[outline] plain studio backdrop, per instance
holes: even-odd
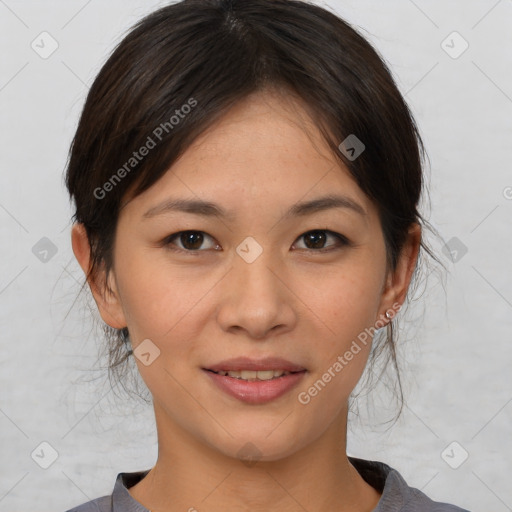
[[[445,282],[433,271],[417,306],[408,312],[410,321],[400,349],[406,400],[403,416],[390,430],[384,422],[394,415],[383,387],[376,389],[370,401],[361,397],[358,416],[350,416],[348,454],[388,463],[399,470],[407,481],[436,500],[452,502],[475,512],[512,511],[512,371],[512,272],[512,167],[512,1],[385,0],[331,1],[326,4],[365,35],[386,59],[417,120],[432,163],[427,171],[431,195],[431,213],[425,212],[445,240],[431,243],[448,268]],[[0,375],[0,512],[27,510],[35,512],[59,511],[111,492],[117,472],[147,469],[155,463],[157,446],[151,406],[111,391],[97,357],[102,340],[93,323],[83,294],[77,299],[83,276],[70,248],[70,208],[62,178],[70,142],[89,86],[114,46],[135,21],[166,2],[146,0],[66,0],[58,1],[0,0],[0,163],[0,223],[2,251],[0,281],[1,328]]]

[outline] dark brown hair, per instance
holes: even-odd
[[[300,99],[334,153],[345,165],[362,190],[378,208],[387,250],[389,267],[393,269],[412,223],[427,224],[418,211],[423,181],[422,165],[425,155],[424,147],[413,117],[383,60],[369,42],[347,23],[331,12],[314,4],[295,0],[185,0],[157,10],[140,21],[120,43],[102,68],[90,89],[70,151],[66,177],[67,188],[76,205],[74,221],[84,224],[91,246],[91,264],[88,277],[101,268],[108,272],[112,267],[112,247],[119,212],[127,197],[134,197],[153,185],[198,136],[237,103],[253,92],[272,88]],[[110,371],[119,371],[129,354],[124,347],[127,331],[106,328],[109,339]],[[350,135],[354,135],[366,146],[359,158],[351,159],[338,146]],[[394,329],[391,323],[381,344],[377,342],[373,353],[380,354],[385,347],[396,370]],[[437,259],[422,239],[422,251]],[[151,148],[141,157],[142,147]]]

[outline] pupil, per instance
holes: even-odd
[[[309,248],[323,248],[323,246],[325,242],[326,236],[324,232],[320,231],[314,231],[305,235],[306,245]],[[308,242],[312,242],[313,247],[309,246]]]
[[[190,249],[194,250],[199,249],[203,241],[203,237],[201,233],[195,232],[184,232],[181,236],[181,241],[184,247]]]

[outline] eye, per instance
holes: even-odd
[[[175,233],[169,236],[164,240],[163,244],[173,250],[179,252],[198,253],[209,249],[220,250],[220,247],[211,236],[201,231],[188,230]],[[317,252],[328,252],[350,244],[349,240],[343,235],[327,230],[311,230],[301,235],[298,240],[303,239],[305,247],[298,247],[294,243],[294,248]],[[208,247],[202,247],[207,240],[211,241]],[[330,238],[334,243],[326,245]]]
[[[219,246],[211,236],[201,231],[183,231],[171,235],[165,239],[164,244],[167,246],[175,245],[177,247],[171,247],[172,250],[187,252],[200,252],[200,249],[204,242],[208,239],[212,241],[207,249],[213,249],[217,250]]]
[[[300,247],[298,248],[317,252],[327,252],[350,244],[349,240],[344,235],[327,230],[312,230],[301,235],[297,240],[303,239],[306,247]],[[326,242],[330,239],[329,238],[335,242],[326,246]]]

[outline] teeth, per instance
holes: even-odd
[[[243,370],[241,371],[221,371],[215,372],[220,375],[225,376],[229,376],[233,378],[250,381],[262,380],[269,380],[290,374],[290,371],[278,370],[269,370],[259,371]]]

